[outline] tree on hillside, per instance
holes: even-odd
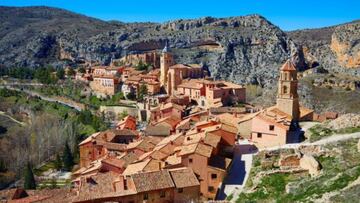
[[[145,98],[143,97],[148,94],[148,90],[146,85],[144,84],[142,84],[139,88],[137,98],[139,98],[137,99],[141,101]]]
[[[7,171],[6,165],[4,161],[1,159],[0,160],[0,172],[3,173]]]
[[[147,70],[150,65],[142,62],[141,60],[135,67],[135,69],[140,71]]]
[[[81,67],[77,70],[81,73],[86,73],[86,69],[83,67]]]
[[[57,154],[56,157],[54,164],[55,169],[59,171],[60,169],[61,171],[62,166],[62,162],[61,158],[59,154]]]
[[[63,154],[63,169],[66,171],[71,171],[74,164],[73,156],[71,152],[70,148],[67,142],[66,142]]]
[[[65,79],[65,70],[61,68],[57,70],[56,74],[57,78],[61,80]]]
[[[76,73],[74,69],[73,68],[69,68],[67,72],[67,76],[70,77],[74,76]]]
[[[30,163],[27,163],[27,165],[25,169],[24,176],[24,189],[28,190],[29,189],[36,189],[36,184],[34,176],[31,165]]]

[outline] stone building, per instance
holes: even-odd
[[[292,120],[297,121],[299,121],[300,112],[299,107],[299,99],[297,91],[298,82],[297,77],[297,71],[294,63],[290,60],[287,60],[280,70],[280,75],[278,85],[278,92],[276,105],[279,110],[291,116]]]
[[[244,103],[246,100],[246,91],[245,87],[232,83],[224,81],[215,81],[203,79],[190,79],[186,80],[183,80],[181,84],[178,85],[177,90],[177,94],[189,96],[191,100],[196,101],[200,107],[207,109],[213,107],[218,107],[225,106],[229,104],[241,102]]]
[[[162,53],[160,59],[160,83],[162,87],[166,87],[167,83],[168,76],[167,75],[169,69],[174,63],[173,55],[172,55],[170,51],[167,42],[166,45],[162,51]]]

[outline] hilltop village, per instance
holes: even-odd
[[[113,128],[92,134],[79,144],[80,158],[79,166],[72,174],[72,188],[58,191],[52,195],[39,193],[32,194],[20,189],[13,190],[14,194],[18,194],[18,200],[35,199],[47,202],[124,202],[128,203],[143,202],[198,202],[216,199],[223,182],[232,165],[234,149],[240,141],[247,140],[259,149],[300,142],[302,138],[302,132],[299,126],[299,121],[310,121],[317,117],[312,110],[300,106],[297,91],[298,84],[296,67],[292,60],[287,60],[280,69],[276,105],[265,109],[258,109],[246,103],[246,90],[244,86],[225,81],[214,80],[200,64],[177,64],[167,44],[160,54],[153,52],[128,55],[117,61],[113,61],[110,66],[90,66],[83,71],[76,73],[74,80],[86,81],[93,93],[100,97],[111,97],[121,91],[128,99],[138,96],[141,92],[145,93],[139,110],[122,118]],[[241,171],[232,171],[232,173],[244,173]],[[145,122],[145,126],[138,125]]]

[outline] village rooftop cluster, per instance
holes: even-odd
[[[120,120],[114,128],[91,135],[79,144],[80,156],[80,168],[73,172],[72,189],[61,189],[56,194],[26,194],[20,199],[37,198],[50,202],[60,199],[66,202],[124,202],[128,203],[143,202],[195,202],[215,199],[232,162],[234,148],[239,140],[248,140],[258,148],[272,147],[301,141],[302,132],[299,126],[299,121],[314,120],[313,111],[299,105],[298,86],[296,65],[290,60],[286,61],[280,69],[276,105],[265,109],[258,109],[246,103],[246,90],[244,86],[225,81],[214,80],[200,64],[176,64],[170,49],[167,44],[160,54],[153,52],[128,55],[116,62],[123,64],[117,67],[114,62],[109,66],[90,66],[85,72],[77,73],[75,79],[87,81],[92,91],[100,97],[110,96],[122,91],[126,97],[137,95],[142,88],[148,90],[137,115],[129,115]],[[150,64],[147,69],[139,70],[138,65]],[[144,129],[139,129],[139,122],[148,122]],[[18,189],[16,193],[27,193]]]

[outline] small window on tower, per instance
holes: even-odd
[[[270,125],[269,128],[270,131],[274,131],[274,125]]]
[[[288,92],[287,86],[283,86],[283,94],[287,94]]]
[[[262,133],[257,133],[257,137],[260,138],[262,137]]]

